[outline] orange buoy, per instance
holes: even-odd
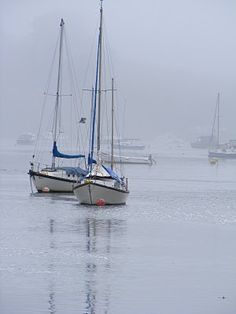
[[[105,200],[103,199],[97,199],[96,201],[96,205],[99,206],[104,206],[105,204]]]

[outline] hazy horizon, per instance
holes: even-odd
[[[111,50],[111,56],[120,92],[124,100],[125,110],[125,132],[127,136],[140,137],[146,139],[153,139],[160,134],[169,133],[190,137],[210,133],[217,93],[221,92],[221,127],[231,137],[236,138],[235,121],[234,121],[236,98],[234,90],[236,79],[236,38],[235,34],[236,22],[236,4],[232,1],[192,1],[182,0],[177,3],[173,0],[165,1],[127,1],[103,1],[106,32]],[[1,128],[0,137],[13,137],[25,132],[37,133],[45,86],[58,33],[60,18],[64,17],[74,59],[75,69],[81,89],[89,86],[83,86],[85,74],[90,52],[96,41],[96,34],[99,17],[99,0],[89,2],[70,0],[72,1],[13,1],[9,2],[4,0],[1,13],[1,29],[2,45],[0,49],[1,59]]]

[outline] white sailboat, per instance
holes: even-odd
[[[135,138],[125,138],[123,139],[119,139],[114,143],[114,147],[115,149],[119,149],[131,151],[138,151],[143,150],[145,149],[145,145],[141,142],[140,141],[139,139]]]
[[[110,167],[102,163],[101,138],[101,105],[102,107],[101,98],[101,92],[105,90],[102,87],[102,59],[103,29],[103,11],[102,2],[101,0],[100,13],[100,23],[98,41],[97,61],[95,87],[93,94],[93,104],[91,120],[91,129],[89,150],[88,159],[88,174],[74,186],[74,193],[81,204],[98,205],[110,205],[125,204],[129,195],[128,184],[128,179],[120,176],[113,170],[114,162],[113,158],[114,154],[114,81],[112,78],[112,107],[111,150],[111,163]],[[96,153],[95,150],[95,124],[97,124],[97,142]]]
[[[31,167],[28,173],[30,177],[30,180],[34,185],[38,192],[73,192],[73,187],[76,182],[87,173],[85,170],[78,166],[60,166],[55,162],[58,160],[62,160],[66,159],[77,160],[86,157],[82,154],[67,154],[61,153],[58,149],[57,145],[58,139],[60,135],[59,125],[60,121],[60,112],[59,99],[63,96],[61,91],[62,52],[63,44],[64,26],[64,22],[61,18],[60,27],[59,57],[58,64],[57,83],[55,107],[54,116],[53,131],[53,135],[52,162],[50,166],[41,165],[40,163],[35,161],[35,155],[33,155],[33,159],[31,162]]]
[[[221,144],[220,141],[220,95],[218,92],[216,106],[212,130],[212,140],[214,137],[215,127],[216,129],[216,144],[211,145],[211,148],[209,149],[208,156],[210,160],[211,161],[217,159],[236,159],[236,148],[234,144],[234,141],[230,141],[229,143]]]
[[[155,165],[156,163],[155,159],[153,158],[151,154],[147,155],[115,155],[113,156],[113,160],[114,164],[125,164],[144,165]],[[110,163],[111,161],[111,155],[108,153],[102,152],[102,161]]]

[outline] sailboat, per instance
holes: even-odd
[[[216,145],[212,144],[209,150],[208,155],[208,156],[210,160],[218,159],[236,159],[236,148],[234,144],[234,141],[230,141],[229,143],[221,144],[220,141],[220,95],[218,92],[216,106],[213,124],[211,137],[213,140],[215,131],[216,128]]]
[[[85,159],[85,154],[66,154],[59,151],[57,144],[60,134],[59,126],[60,122],[60,100],[63,95],[61,91],[62,65],[62,50],[63,46],[64,26],[64,20],[61,18],[60,25],[59,57],[58,64],[56,92],[55,96],[56,98],[54,112],[54,120],[52,134],[53,134],[52,147],[52,162],[50,166],[44,166],[42,167],[40,163],[35,161],[35,154],[31,162],[31,167],[28,173],[30,177],[30,182],[33,183],[38,192],[73,192],[73,187],[76,182],[87,173],[87,171],[78,166],[67,166],[63,167],[58,165],[57,160],[70,159]]]
[[[114,92],[114,79],[112,79],[112,102],[111,125],[112,123],[111,132],[111,162],[110,167],[102,163],[101,136],[101,125],[102,121],[101,110],[102,103],[101,98],[101,94],[104,90],[102,87],[102,60],[103,52],[102,54],[103,34],[103,8],[101,0],[100,11],[100,20],[98,40],[95,86],[93,90],[93,95],[90,136],[88,159],[88,174],[76,185],[75,185],[73,190],[75,195],[81,204],[98,205],[112,205],[125,204],[129,195],[128,184],[128,179],[123,176],[119,176],[114,169]],[[97,126],[96,130],[97,134],[96,141],[96,152],[95,149],[95,126]]]
[[[132,155],[134,156],[128,155],[114,155],[113,160],[114,163],[117,164],[125,164],[144,165],[154,165],[156,164],[156,160],[152,157],[152,154],[148,154],[150,155]],[[103,152],[102,155],[102,160],[105,162],[111,162],[111,156],[109,153]]]

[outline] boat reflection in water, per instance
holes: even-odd
[[[53,277],[51,279],[49,283],[49,292],[48,309],[50,314],[54,314],[56,313],[55,296],[55,280],[54,276],[55,270],[55,266],[53,262],[51,262],[48,267],[49,274],[50,273],[51,273]],[[55,244],[53,236],[54,230],[54,219],[49,219],[49,231],[52,236],[50,237],[50,241],[49,246],[51,250],[55,249]]]
[[[86,277],[85,281],[86,301],[86,313],[110,313],[110,298],[112,285],[111,282],[111,278],[113,271],[111,261],[113,252],[112,241],[113,235],[116,235],[119,242],[121,232],[124,227],[124,221],[116,219],[102,219],[88,218],[84,221],[87,231],[87,241],[86,246],[89,259],[86,264]]]
[[[111,263],[113,254],[114,246],[117,253],[117,246],[113,244],[122,242],[122,235],[125,231],[124,221],[117,219],[98,219],[94,217],[93,212],[90,213],[92,217],[87,217],[79,218],[74,224],[63,226],[55,219],[49,218],[49,227],[50,239],[49,248],[51,257],[48,268],[49,275],[48,294],[48,313],[53,314],[60,312],[71,307],[80,313],[86,313],[90,314],[101,313],[110,313],[110,301],[112,285],[112,275],[116,262]],[[70,234],[78,240],[70,242]],[[60,259],[63,250],[65,255],[61,261]],[[67,255],[70,255],[70,259],[66,263]],[[75,250],[72,252],[71,247]],[[54,258],[59,254],[58,258]],[[68,237],[65,236],[68,232]]]

